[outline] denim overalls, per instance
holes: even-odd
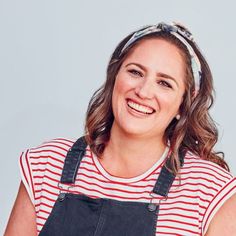
[[[40,233],[39,236],[154,236],[156,233],[156,227],[159,210],[159,204],[155,204],[151,201],[147,203],[139,202],[121,201],[103,198],[91,198],[85,195],[68,193],[61,191],[50,215]],[[61,178],[61,184],[73,184],[75,181],[78,169],[85,152],[87,145],[83,136],[76,141],[68,152],[65,160]],[[168,170],[169,163],[168,162],[164,165],[153,189],[153,193],[161,195],[165,199],[176,176]],[[180,152],[180,158],[181,164],[183,166],[184,152]]]

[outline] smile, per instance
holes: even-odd
[[[128,100],[127,103],[130,108],[133,109],[138,112],[145,114],[150,114],[154,113],[155,110],[147,106],[139,104],[131,100]]]

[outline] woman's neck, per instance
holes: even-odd
[[[165,145],[162,138],[145,137],[125,134],[114,127],[112,127],[111,132],[110,139],[107,144],[101,159],[101,162],[105,169],[112,174],[122,177],[133,177],[143,173],[150,168],[159,160],[163,153],[165,149]]]

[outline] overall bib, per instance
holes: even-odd
[[[50,215],[49,216],[39,235],[40,236],[154,236],[156,233],[156,227],[159,210],[159,204],[155,204],[151,201],[147,203],[139,202],[121,201],[104,198],[91,198],[85,195],[68,193],[61,190]],[[69,184],[73,185],[75,181],[78,169],[85,152],[87,145],[83,136],[76,141],[68,152],[65,160],[61,178],[61,184]],[[153,189],[153,193],[161,195],[166,200],[170,188],[176,176],[168,170],[169,162],[167,161],[163,166]],[[180,152],[180,160],[182,166],[183,164],[184,152]]]

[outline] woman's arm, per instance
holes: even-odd
[[[211,221],[207,232],[204,236],[236,236],[236,194],[234,194],[231,198],[227,200],[215,215]]]
[[[10,216],[6,229],[4,236],[33,236],[37,235],[35,209],[24,186],[22,182],[21,181],[17,197]]]

